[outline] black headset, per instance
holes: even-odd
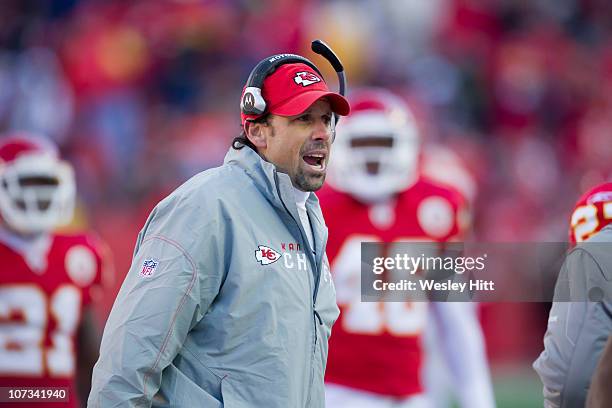
[[[262,60],[256,65],[249,75],[240,107],[243,114],[250,115],[260,115],[266,112],[267,105],[262,95],[262,88],[265,78],[272,73],[280,66],[285,64],[300,63],[307,65],[317,72],[321,77],[322,75],[318,68],[309,60],[301,56],[294,54],[277,54]],[[338,75],[339,85],[339,94],[344,96],[346,88],[346,79],[343,66],[337,56],[326,43],[320,40],[314,40],[311,44],[312,51],[326,58],[331,64]],[[334,112],[334,128],[339,118]]]

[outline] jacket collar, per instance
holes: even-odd
[[[266,161],[253,150],[247,146],[239,150],[233,149],[231,146],[225,157],[224,164],[237,166],[242,169],[253,181],[260,192],[276,207],[280,209],[287,209],[297,220],[299,218],[291,181],[290,177],[286,174],[278,171],[275,165]],[[306,206],[309,214],[315,216],[315,221],[320,224],[324,224],[318,198],[314,193],[310,193],[306,202]]]
[[[273,205],[282,212],[287,211],[292,215],[298,228],[303,231],[297,208],[292,184],[289,176],[278,171],[275,165],[266,161],[253,150],[247,146],[238,150],[230,148],[224,159],[224,165],[233,165],[242,169],[252,180],[257,188],[266,198]],[[312,256],[312,251],[308,250],[308,255],[312,260],[316,271],[320,270],[324,248],[327,242],[327,231],[317,196],[311,192],[306,202],[306,206],[313,228],[313,235],[315,246],[314,251],[317,256]],[[304,240],[305,247],[310,248],[308,241]]]
[[[266,161],[253,150],[247,146],[239,150],[230,148],[224,159],[224,164],[235,165],[242,169],[253,181],[260,192],[275,206],[281,209],[285,208],[293,214],[297,216],[297,209],[293,192],[293,188],[290,177],[286,174],[278,171],[275,165]],[[308,202],[315,195],[311,193]]]

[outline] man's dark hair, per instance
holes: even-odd
[[[233,149],[239,150],[246,146],[247,146],[257,152],[256,148],[253,144],[248,138],[245,131],[243,126],[241,126],[241,131],[239,135],[234,138],[231,145]],[[258,118],[250,121],[253,123],[268,123],[269,114],[265,114]]]

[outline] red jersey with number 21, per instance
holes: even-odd
[[[76,334],[83,310],[100,293],[102,285],[102,262],[96,241],[86,235],[52,235],[46,259],[47,265],[39,270],[32,269],[21,255],[0,240],[0,258],[3,270],[0,276],[0,387],[68,387],[69,403],[54,403],[34,402],[35,407],[75,407],[79,406],[74,381],[76,366]]]

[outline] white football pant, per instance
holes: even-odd
[[[420,394],[401,399],[368,392],[334,384],[325,384],[325,390],[326,408],[432,408],[424,394]]]

